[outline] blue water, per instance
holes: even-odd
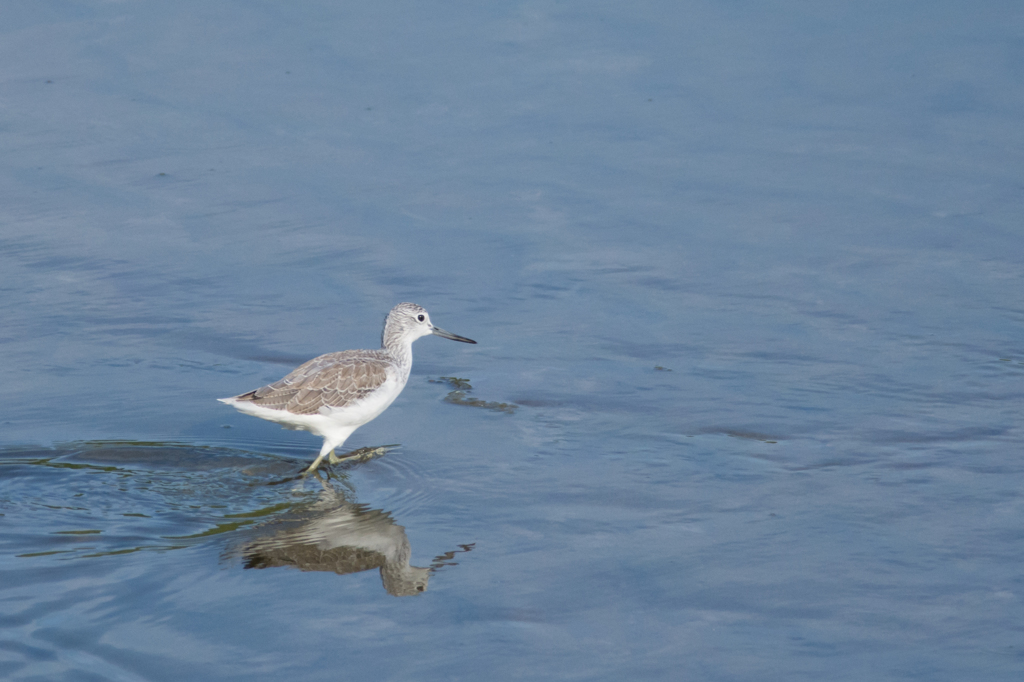
[[[1024,437],[1020,418],[1024,386],[1024,6],[1010,1],[821,4],[773,2],[298,3],[6,3],[0,10],[0,675],[12,680],[825,680],[1018,680],[1024,677]],[[406,299],[427,307],[437,325],[479,341],[478,346],[420,339],[409,386],[383,415],[354,434],[345,447],[397,446],[324,480],[285,481],[318,452],[318,439],[239,414],[214,399],[259,387],[320,352],[377,346],[385,312]]]

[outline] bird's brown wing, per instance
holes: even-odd
[[[346,351],[319,356],[305,363],[280,380],[234,398],[240,401],[248,401],[267,408],[285,410],[294,414],[317,414],[321,407],[343,407],[361,399],[381,386],[387,379],[386,362],[371,351]]]

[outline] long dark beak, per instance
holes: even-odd
[[[477,342],[468,338],[457,335],[444,330],[435,326],[432,329],[432,334],[448,339],[471,344],[476,344]]]

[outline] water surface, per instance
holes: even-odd
[[[14,680],[379,679],[1019,680],[1024,673],[1022,405],[1024,366],[1021,7],[995,0],[979,3],[867,3],[840,9],[800,3],[523,3],[505,6],[386,2],[362,8],[323,2],[278,7],[226,1],[167,5],[31,3],[1,9],[0,256],[0,677]],[[398,445],[323,480],[288,480],[319,450],[317,439],[238,414],[214,399],[256,388],[321,352],[377,346],[385,312],[406,299],[426,306],[439,326],[478,340],[476,346],[421,339],[407,389],[381,417],[353,434],[346,448]]]

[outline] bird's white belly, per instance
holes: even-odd
[[[406,382],[389,373],[388,379],[374,391],[358,401],[342,407],[322,407],[318,416],[325,416],[338,424],[356,428],[372,420],[381,414],[397,397],[403,389]]]
[[[331,442],[336,446],[341,445],[347,437],[359,427],[380,415],[400,394],[406,382],[392,374],[381,386],[360,400],[341,407],[323,406],[318,414],[294,414],[286,410],[267,408],[248,401],[231,401],[230,404],[241,412],[281,424],[284,428],[307,431],[322,437]]]

